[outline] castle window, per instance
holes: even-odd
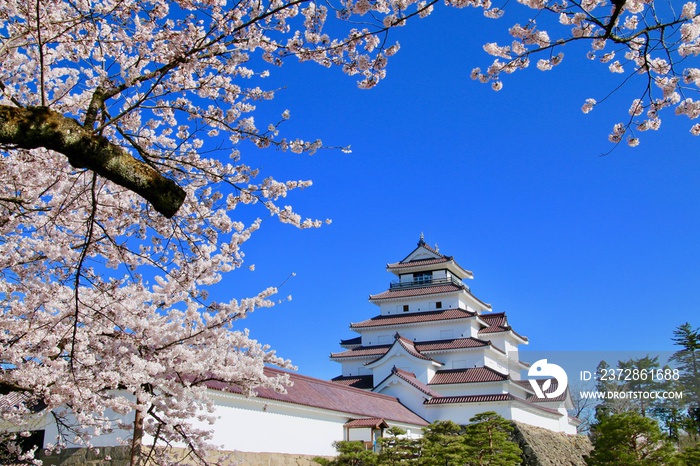
[[[432,281],[432,271],[427,271],[429,272],[418,272],[413,274],[413,281],[416,282],[420,283],[424,283]]]
[[[435,308],[437,309],[441,309],[442,307],[442,303],[441,301],[437,301],[435,304]]]
[[[403,305],[403,312],[408,312],[409,310],[409,305],[405,304],[407,305]]]

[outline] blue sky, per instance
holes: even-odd
[[[384,291],[394,276],[385,271],[386,263],[398,261],[414,249],[420,234],[474,273],[471,291],[498,312],[507,311],[512,327],[530,339],[529,349],[540,351],[670,351],[672,330],[688,320],[696,327],[700,294],[700,169],[699,140],[689,135],[690,120],[666,114],[659,133],[642,133],[640,147],[621,146],[603,157],[613,147],[606,139],[612,125],[625,119],[635,88],[623,88],[586,116],[579,111],[586,97],[602,100],[615,84],[605,66],[585,60],[583,50],[565,49],[564,63],[546,74],[533,67],[506,77],[502,92],[468,79],[473,66],[487,67],[491,60],[481,49],[483,43],[502,39],[514,19],[485,20],[478,11],[437,9],[433,16],[395,32],[402,50],[390,60],[387,78],[375,90],[358,90],[353,78],[310,64],[291,63],[271,70],[270,87],[285,86],[272,102],[264,103],[257,120],[269,113],[271,122],[287,107],[293,118],[283,126],[283,135],[322,140],[329,145],[351,145],[353,152],[323,151],[313,156],[254,150],[243,153],[248,163],[282,179],[313,179],[314,186],[287,199],[304,216],[333,219],[332,225],[300,232],[269,219],[246,246],[246,265],[256,264],[256,271],[240,270],[227,277],[219,290],[222,294],[245,297],[268,285],[279,285],[293,272],[297,274],[280,288],[280,296],[293,295],[293,301],[256,312],[241,323],[255,338],[274,347],[281,356],[291,359],[303,374],[327,379],[340,374],[340,366],[327,358],[341,340],[356,336],[347,326],[378,314],[378,308],[367,301],[368,294]]]

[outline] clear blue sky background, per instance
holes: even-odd
[[[624,89],[584,116],[579,109],[588,96],[602,100],[617,82],[604,66],[584,59],[585,49],[566,48],[563,65],[545,74],[534,67],[506,77],[501,93],[469,79],[471,68],[491,63],[481,44],[506,38],[505,30],[515,21],[512,14],[499,21],[485,20],[479,11],[438,8],[434,15],[396,32],[402,50],[390,60],[387,79],[371,91],[358,90],[354,79],[312,64],[288,63],[265,81],[270,87],[285,86],[275,100],[263,104],[256,120],[263,126],[267,114],[272,122],[287,107],[293,117],[283,128],[283,135],[322,140],[329,145],[352,145],[352,155],[329,150],[312,156],[253,150],[245,152],[246,162],[282,179],[313,179],[314,186],[287,199],[304,216],[333,219],[332,225],[302,232],[268,219],[245,248],[247,264],[256,264],[254,273],[245,268],[228,276],[218,291],[223,295],[245,297],[296,274],[280,289],[280,296],[293,295],[293,301],[257,312],[239,324],[299,366],[300,373],[327,379],[340,374],[340,366],[328,360],[329,352],[340,350],[339,340],[357,336],[347,326],[378,314],[378,308],[367,301],[367,295],[385,290],[394,276],[385,271],[386,263],[400,260],[415,248],[419,233],[476,275],[469,285],[476,296],[507,314],[514,329],[530,339],[529,349],[540,351],[669,351],[673,329],[687,321],[700,327],[700,186],[700,140],[689,135],[690,120],[667,113],[659,133],[643,133],[639,148],[621,146],[607,156],[600,156],[614,147],[606,139],[613,124],[626,118],[634,88]]]

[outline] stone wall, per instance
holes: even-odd
[[[108,447],[95,450],[91,450],[83,448],[74,448],[66,449],[57,454],[42,457],[45,466],[129,466],[129,447]],[[293,454],[236,452],[226,452],[232,458],[226,463],[232,466],[318,466],[318,464],[312,461],[312,456]]]
[[[592,445],[588,437],[580,435],[569,435],[550,431],[546,429],[519,423],[515,423],[515,437],[523,451],[524,460],[522,466],[586,466],[585,457],[589,455],[592,449]]]
[[[62,450],[58,454],[46,455],[41,456],[44,466],[52,466],[56,465],[67,466],[77,466],[81,465],[90,466],[129,466],[129,447],[103,447],[98,449],[76,448],[70,448]]]

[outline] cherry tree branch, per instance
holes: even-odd
[[[186,192],[172,180],[164,176],[146,163],[136,159],[120,147],[113,144],[104,137],[94,134],[74,120],[46,107],[18,108],[0,104],[0,144],[6,144],[23,149],[46,148],[60,153],[66,156],[71,164],[77,168],[87,168],[117,184],[131,190],[145,199],[160,213],[169,218],[174,215],[185,200]]]

